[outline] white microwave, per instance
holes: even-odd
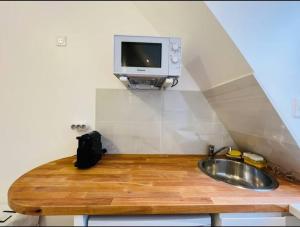
[[[127,85],[136,85],[136,84],[144,86],[153,85],[160,88],[167,78],[176,78],[177,82],[181,72],[181,42],[180,38],[164,37],[133,36],[120,35],[114,35],[114,74],[120,79],[124,80],[124,77],[127,81]]]

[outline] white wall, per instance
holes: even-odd
[[[292,107],[292,103],[295,98],[300,97],[300,91],[299,87],[300,81],[299,71],[300,47],[300,34],[299,30],[300,18],[300,2],[284,2],[208,2],[206,3],[218,19],[247,60],[255,72],[256,78],[266,93],[268,97],[284,122],[300,146],[300,118],[293,118]]]
[[[0,141],[2,154],[0,175],[1,183],[0,195],[2,201],[6,201],[6,193],[9,186],[16,178],[33,167],[48,161],[69,155],[75,154],[77,144],[75,139],[76,133],[70,130],[70,124],[79,120],[84,120],[90,125],[94,126],[95,100],[95,87],[123,88],[122,84],[112,75],[112,36],[116,33],[122,33],[157,34],[150,24],[143,18],[132,3],[84,2],[0,2],[0,25],[1,29],[0,44],[0,64],[1,74],[0,92],[1,114],[0,122],[1,126]],[[68,47],[57,47],[55,42],[58,35],[68,35]]]
[[[16,178],[33,167],[48,161],[70,155],[75,154],[77,143],[75,139],[76,133],[70,130],[70,124],[77,121],[85,121],[93,127],[95,123],[95,95],[96,88],[103,88],[124,89],[123,85],[112,75],[112,62],[113,34],[127,34],[177,36],[182,37],[183,45],[183,60],[185,67],[179,85],[173,89],[178,90],[198,90],[222,82],[222,80],[251,71],[239,52],[205,5],[201,2],[53,2],[0,2],[0,93],[1,115],[0,120],[1,130],[0,135],[1,153],[5,158],[1,158],[0,177],[1,181],[0,196],[0,201],[6,201],[6,193],[9,186]],[[58,35],[66,35],[68,39],[67,47],[57,47],[55,42]],[[199,81],[199,74],[204,75],[205,80]]]
[[[207,7],[204,2],[196,1],[185,1],[173,2],[165,1],[163,2],[134,2],[137,7],[144,16],[160,34],[164,35],[173,34],[182,38],[183,42],[183,61],[186,68],[190,74],[197,83],[201,90],[205,90],[246,74],[251,74],[253,71],[243,56],[211,12]]]

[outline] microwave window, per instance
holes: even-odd
[[[161,68],[162,45],[161,43],[152,43],[130,42],[122,42],[121,45],[121,56],[122,66],[125,67],[144,67],[157,68]]]

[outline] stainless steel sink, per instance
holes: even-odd
[[[258,191],[268,191],[276,189],[278,187],[278,183],[274,177],[265,172],[261,170],[244,163],[236,161],[224,159],[216,159],[212,158],[212,159],[201,160],[198,164],[200,169],[206,174],[214,179],[222,181],[239,187],[251,189]]]

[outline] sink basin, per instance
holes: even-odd
[[[243,188],[252,189],[256,191],[268,191],[276,189],[278,187],[278,183],[274,177],[265,172],[261,170],[244,163],[236,161],[224,159],[205,159],[207,160],[202,160],[198,162],[199,167],[204,173],[213,178],[233,185],[239,187]]]

